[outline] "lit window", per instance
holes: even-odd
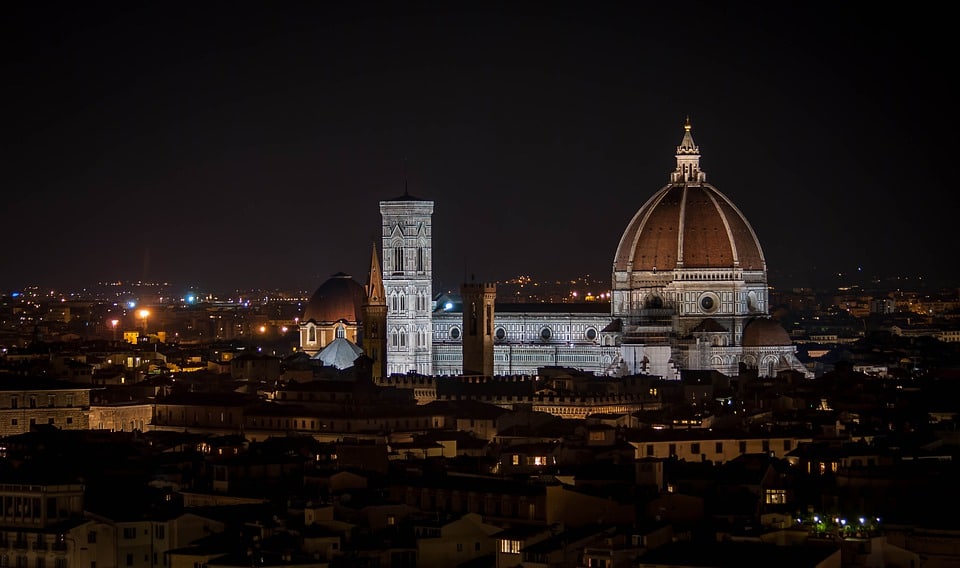
[[[766,496],[765,500],[766,504],[786,504],[787,501],[786,496],[786,491],[783,489],[766,489]]]

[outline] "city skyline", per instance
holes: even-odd
[[[1,290],[37,284],[76,288],[109,278],[168,281],[217,289],[270,288],[312,289],[340,270],[364,280],[371,242],[379,241],[378,202],[407,192],[434,201],[434,280],[447,289],[472,276],[491,281],[525,273],[546,280],[586,274],[608,280],[616,243],[633,214],[667,181],[688,115],[708,179],[743,211],[760,239],[771,276],[791,274],[798,285],[819,274],[913,275],[947,283],[960,281],[950,222],[956,198],[946,189],[951,170],[940,162],[955,151],[952,88],[932,57],[946,40],[920,13],[874,15],[895,28],[866,22],[855,8],[812,4],[781,4],[757,13],[749,5],[684,3],[663,6],[497,5],[385,4],[268,6],[264,4],[19,6],[14,10],[14,54],[8,61],[17,111],[7,132],[8,191],[0,223],[3,241]]]

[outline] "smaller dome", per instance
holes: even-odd
[[[302,321],[333,322],[344,320],[350,322],[359,322],[362,318],[362,307],[366,297],[364,288],[349,275],[344,273],[336,273],[318,288],[310,299],[303,313]]]
[[[792,345],[793,343],[787,332],[778,321],[767,318],[759,318],[750,321],[745,328],[743,333],[742,344],[745,347],[786,346]]]

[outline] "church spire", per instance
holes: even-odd
[[[692,128],[689,116],[687,116],[684,128],[684,135],[680,144],[677,148],[676,158],[677,160],[677,168],[671,175],[670,181],[673,183],[686,182],[702,182],[706,181],[706,174],[700,170],[700,155],[699,148],[694,142],[691,132]]]
[[[376,242],[372,246],[371,261],[368,279],[365,289],[367,298],[366,303],[370,305],[386,305],[385,292],[379,260],[376,248]]]

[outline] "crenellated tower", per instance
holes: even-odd
[[[461,285],[461,294],[463,306],[463,326],[462,347],[463,375],[477,375],[492,376],[494,372],[494,311],[496,295],[496,285],[492,283],[480,283],[470,282]]]

